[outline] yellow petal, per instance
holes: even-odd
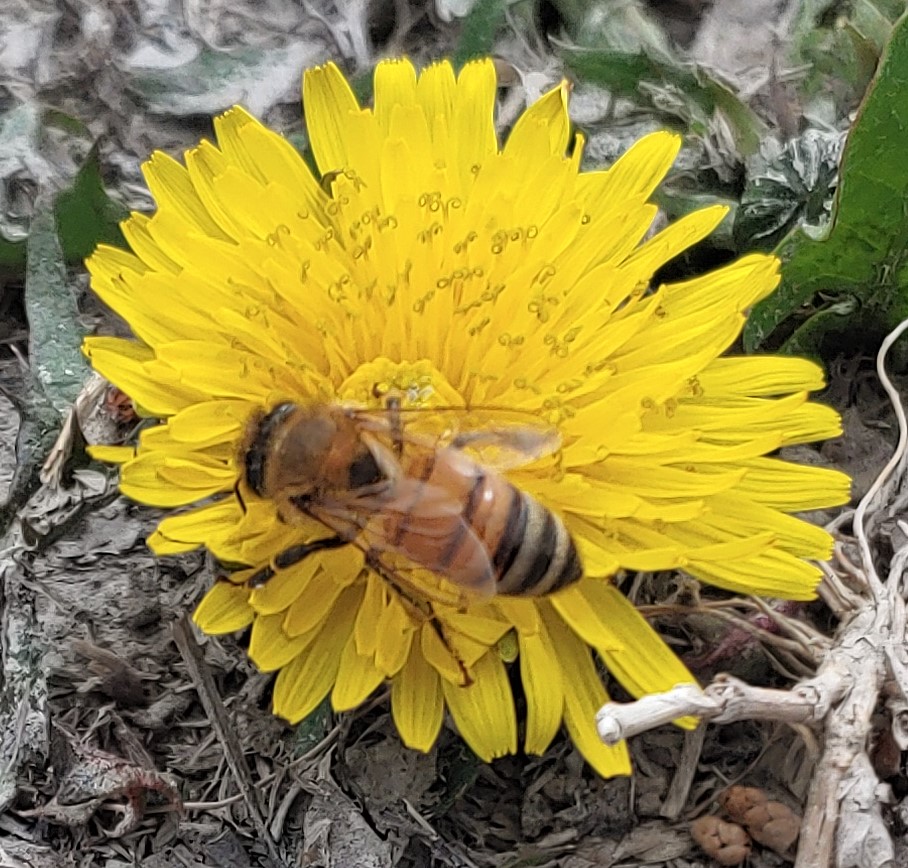
[[[349,136],[349,120],[351,115],[361,111],[355,96],[344,77],[333,62],[323,66],[305,71],[303,82],[303,104],[307,119],[307,126],[312,150],[321,173],[343,169],[351,164],[346,144]]]
[[[287,612],[288,619],[285,628],[290,635],[299,635],[312,629],[334,604],[341,589],[321,570],[319,552],[300,562],[283,569],[278,569],[265,583],[252,592],[250,603],[259,614],[266,615]],[[298,605],[304,609],[313,598],[319,598],[318,614],[306,621],[297,619],[294,608],[302,598],[305,602]]]
[[[354,638],[351,636],[342,653],[334,687],[331,696],[332,706],[337,711],[350,710],[361,704],[384,680],[384,673],[375,666],[371,658],[359,655],[356,650]]]
[[[171,459],[160,453],[141,454],[135,459],[123,466],[120,487],[122,492],[137,501],[155,506],[170,507],[187,505],[212,495],[230,490],[235,482],[235,472],[229,468],[219,467],[213,462],[205,462],[200,455],[197,463],[178,459]]]
[[[759,458],[740,463],[747,473],[736,489],[741,493],[751,496],[755,502],[787,512],[794,512],[838,505],[848,502],[850,495],[850,479],[843,473],[827,468],[799,465],[773,458]]]
[[[530,598],[510,597],[502,595],[495,598],[494,605],[513,626],[523,635],[533,635],[541,629],[541,623],[537,601]]]
[[[193,230],[218,238],[225,238],[216,223],[208,213],[193,186],[186,169],[175,160],[162,152],[158,151],[141,167],[149,188],[161,211],[172,211],[191,226]]]
[[[183,409],[168,420],[168,431],[175,441],[185,443],[199,449],[221,443],[230,444],[231,451],[236,451],[237,441],[241,439],[252,415],[261,408],[258,404],[241,401],[206,401]]]
[[[468,62],[460,72],[457,79],[457,116],[459,123],[455,129],[455,135],[459,135],[458,148],[458,162],[464,178],[471,177],[472,170],[497,151],[497,139],[494,124],[494,111],[496,88],[496,77],[494,65],[489,58]]]
[[[379,629],[379,624],[385,610],[389,603],[389,593],[385,583],[377,574],[370,572],[367,576],[364,597],[359,609],[354,629],[354,635],[357,645],[357,651],[364,656],[374,656],[383,634]]]
[[[458,686],[447,680],[442,680],[442,687],[448,707],[462,737],[476,754],[486,761],[517,751],[517,724],[513,698],[505,667],[496,653],[487,653],[471,669],[473,681],[469,686]]]
[[[482,615],[477,612],[462,612],[452,611],[444,613],[443,620],[455,633],[469,637],[482,644],[489,646],[493,645],[509,630],[511,625],[506,621]]]
[[[91,361],[92,367],[113,383],[151,414],[159,416],[168,416],[193,403],[206,399],[205,395],[197,390],[180,385],[177,381],[175,372],[168,378],[150,376],[146,366],[155,356],[151,350],[132,341],[117,338],[95,337],[86,339],[83,344],[83,351]],[[159,366],[158,372],[163,375],[163,371]]]
[[[226,156],[245,171],[255,176],[264,183],[295,191],[308,207],[318,207],[325,198],[318,183],[293,145],[282,136],[267,128],[242,108],[236,106],[214,121],[218,142]]]
[[[603,777],[631,774],[630,760],[625,742],[612,746],[606,746],[599,737],[595,722],[595,714],[607,700],[608,696],[597,674],[589,648],[573,634],[550,607],[542,605],[541,610],[553,644],[557,648],[562,670],[565,674],[564,682],[564,721],[573,742],[584,758]]]
[[[255,614],[247,601],[249,591],[242,586],[238,586],[226,581],[216,583],[205,595],[193,614],[193,620],[200,629],[211,635],[230,633],[244,628],[252,622]]]
[[[291,595],[295,598],[287,611],[285,628],[290,635],[302,634],[314,628],[336,604],[342,593],[342,589],[324,569],[309,567],[309,577],[302,588],[291,587],[294,583],[292,579],[288,581],[285,592],[270,604],[276,607]],[[266,584],[262,591],[269,590]],[[304,576],[300,571],[297,576]]]
[[[316,637],[317,631],[291,638],[282,629],[282,614],[257,616],[253,624],[248,652],[250,658],[262,672],[270,672],[281,668],[296,658]]]
[[[120,464],[126,463],[136,457],[136,451],[134,447],[128,446],[117,446],[95,445],[87,448],[88,455],[95,460],[109,463]]]
[[[356,612],[362,597],[362,586],[352,586],[343,592],[312,643],[305,651],[280,671],[275,682],[273,704],[275,714],[295,723],[307,717],[327,695],[333,686],[340,664],[341,655],[350,637]]]
[[[226,531],[241,518],[241,510],[235,498],[227,498],[219,502],[186,512],[168,516],[162,520],[147,542],[152,551],[159,555],[174,554],[191,550],[205,543],[214,550],[213,539]]]
[[[564,708],[563,675],[558,654],[546,630],[541,627],[538,633],[531,635],[518,634],[520,671],[527,704],[527,714],[525,740],[525,751],[531,754],[541,754],[546,750],[557,732],[561,722]]]
[[[695,377],[703,395],[709,397],[736,394],[752,396],[776,396],[798,392],[819,390],[825,387],[825,377],[822,369],[815,363],[806,359],[784,356],[719,357]]]
[[[434,624],[427,623],[420,632],[421,653],[424,658],[447,682],[458,685],[464,681],[465,676],[462,664],[443,640],[439,634]]]
[[[689,248],[710,234],[722,221],[728,212],[728,208],[724,206],[713,206],[698,210],[679,219],[644,243],[626,260],[626,267],[639,269],[647,273],[652,273],[681,252]]]
[[[390,132],[395,109],[399,107],[416,107],[417,76],[413,64],[406,58],[385,60],[376,65],[374,77],[374,110],[376,118],[386,135]]]
[[[617,651],[624,650],[626,646],[613,628],[613,615],[609,610],[592,603],[586,589],[597,588],[604,584],[601,580],[591,579],[584,579],[550,597],[551,603],[570,627],[588,644],[594,647],[611,649]]]
[[[578,182],[580,189],[589,199],[589,207],[598,210],[603,207],[602,202],[621,202],[629,200],[648,198],[669,171],[681,147],[681,136],[662,131],[647,135],[636,142],[605,172],[592,172],[581,174]]]
[[[607,664],[609,670],[632,695],[639,697],[648,693],[663,692],[679,684],[696,684],[695,678],[624,595],[611,584],[602,582],[584,582],[581,592],[591,608],[608,615],[611,628],[623,646],[622,650],[597,649]]]
[[[529,107],[518,119],[510,133],[503,154],[531,166],[548,155],[563,156],[567,146],[570,130],[570,122],[567,110],[567,84],[563,83],[545,94]]]
[[[413,618],[400,601],[395,593],[382,613],[379,623],[379,641],[374,654],[375,665],[389,677],[395,675],[405,663],[410,653],[410,648],[417,626]]]
[[[443,720],[444,705],[441,681],[435,669],[424,659],[419,642],[412,642],[410,654],[405,665],[393,682],[391,704],[393,719],[404,743],[409,747],[424,751],[430,750],[438,736]]]

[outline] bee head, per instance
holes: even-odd
[[[337,426],[331,415],[316,408],[305,407],[292,403],[282,403],[254,423],[253,430],[245,456],[245,478],[250,488],[261,497],[273,496],[277,489],[291,489],[301,494],[316,484],[323,474],[326,459],[337,433]]]

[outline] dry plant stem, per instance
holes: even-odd
[[[860,548],[862,564],[867,582],[874,597],[879,600],[884,597],[885,591],[874,566],[869,542],[867,538],[865,522],[865,514],[874,502],[878,493],[890,478],[905,456],[908,443],[908,424],[899,394],[891,382],[885,370],[885,358],[893,343],[908,327],[908,319],[901,322],[883,341],[877,356],[877,374],[889,398],[897,418],[899,429],[899,437],[896,450],[855,510],[853,521],[854,531]]]
[[[792,724],[819,723],[834,704],[844,696],[849,675],[847,669],[824,667],[815,677],[803,682],[791,691],[754,687],[732,676],[720,675],[704,691],[693,685],[680,685],[665,693],[648,695],[632,703],[608,703],[597,713],[597,724],[600,736],[606,744],[612,744],[686,716],[697,716],[703,721],[726,723],[742,720],[766,720]]]
[[[908,423],[900,398],[884,370],[888,349],[908,327],[907,318],[885,338],[877,357],[877,374],[893,405],[899,428],[898,447],[852,515],[861,564],[845,568],[851,586],[862,586],[863,595],[857,596],[832,569],[826,571],[827,585],[823,592],[843,618],[837,637],[815,676],[786,691],[754,688],[729,676],[720,676],[703,691],[690,684],[625,705],[609,703],[596,716],[602,740],[609,744],[690,714],[704,721],[725,722],[744,719],[761,719],[798,724],[824,724],[823,748],[809,791],[794,868],[885,868],[894,862],[894,847],[879,806],[888,796],[888,789],[879,783],[868,754],[873,713],[879,703],[884,682],[891,679],[901,696],[896,700],[908,708],[908,652],[905,647],[907,542],[894,553],[886,581],[877,574],[867,529],[876,513],[889,510],[888,500],[904,482],[908,452]],[[905,729],[905,721],[894,720],[894,729]],[[845,561],[844,551],[836,551],[840,561]]]
[[[871,716],[878,702],[884,678],[891,674],[902,694],[908,698],[904,643],[906,616],[901,573],[892,571],[885,585],[876,571],[866,529],[868,512],[888,507],[876,497],[887,483],[890,493],[893,489],[892,475],[897,468],[904,472],[904,460],[908,443],[908,424],[900,396],[892,384],[885,369],[886,356],[893,343],[908,329],[908,318],[900,323],[884,340],[877,355],[877,375],[892,404],[900,430],[896,450],[854,512],[853,525],[861,556],[861,566],[869,597],[864,607],[842,629],[832,656],[843,656],[851,663],[851,686],[845,698],[826,718],[824,750],[809,791],[795,868],[827,868],[835,853],[836,865],[880,868],[895,858],[892,842],[884,825],[876,799],[854,798],[853,793],[875,791],[879,786],[868,755]],[[891,567],[903,564],[902,551],[894,556]]]
[[[660,816],[670,820],[676,820],[680,817],[688,798],[698,765],[704,742],[706,729],[701,726],[695,730],[685,732],[684,743],[682,754],[665,799],[660,809]]]
[[[825,577],[818,588],[818,595],[839,620],[844,620],[863,605],[863,599],[852,591],[844,584],[829,564],[820,564]]]
[[[809,789],[795,867],[800,868],[828,868],[834,854],[840,851],[843,837],[850,840],[866,836],[874,824],[869,813],[840,813],[840,802],[846,790],[854,787],[856,778],[868,772],[873,775],[867,754],[872,714],[877,704],[885,672],[884,642],[886,613],[884,609],[874,611],[874,605],[867,605],[844,628],[839,637],[839,642],[821,671],[837,668],[846,691],[843,699],[826,716],[823,751]],[[886,858],[845,863],[863,868],[883,868]],[[849,836],[847,826],[854,826],[857,834]],[[843,828],[836,829],[841,817]]]
[[[227,714],[202,653],[195,639],[188,617],[184,615],[173,627],[174,640],[189,671],[214,732],[222,746],[225,759],[232,772],[246,804],[257,833],[265,844],[271,857],[277,864],[282,864],[274,842],[268,831],[256,795],[256,788],[253,782],[250,770],[234,730],[227,718]]]

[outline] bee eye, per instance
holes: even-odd
[[[349,488],[355,489],[379,482],[384,478],[371,451],[365,450],[349,465]]]

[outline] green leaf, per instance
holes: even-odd
[[[735,219],[734,236],[738,249],[771,249],[790,231],[799,226],[811,226],[816,231],[823,230],[830,220],[844,140],[844,133],[810,130],[781,147],[773,138],[765,140],[758,155],[747,162],[747,181]]]
[[[0,115],[0,180],[4,185],[3,207],[0,211],[0,269],[20,275],[25,268],[27,239],[36,195],[58,192],[55,208],[57,227],[66,263],[77,263],[90,253],[99,242],[125,245],[117,224],[129,213],[107,195],[101,177],[97,146],[89,129],[78,119],[61,112],[27,101],[16,105]]]
[[[710,76],[705,70],[647,46],[633,52],[610,50],[563,49],[562,55],[568,68],[582,80],[601,85],[616,95],[636,101],[649,103],[660,115],[682,120],[687,126],[693,123],[694,131],[705,134],[712,115],[719,113],[724,116],[731,130],[739,153],[746,156],[755,152],[765,131],[765,125],[730,89]]]
[[[24,394],[18,407],[21,419],[17,443],[17,463],[6,501],[0,508],[0,530],[4,529],[39,486],[41,468],[62,427],[64,415],[73,403],[89,373],[81,348],[84,332],[80,324],[75,296],[67,282],[66,268],[58,238],[52,209],[40,201],[32,220],[27,245],[27,262],[24,299],[29,326],[29,367],[25,380]]]
[[[294,735],[293,753],[299,756],[307,753],[323,741],[331,727],[332,715],[330,700],[326,698],[304,719],[297,725]]]
[[[459,69],[466,62],[475,58],[491,54],[496,36],[504,23],[508,4],[507,0],[478,0],[463,21],[461,35],[452,58],[455,69]]]
[[[774,346],[780,343],[774,332],[797,311],[808,314],[808,320],[787,338],[803,351],[807,337],[816,353],[825,335],[833,332],[832,323],[841,327],[850,322],[872,339],[878,333],[883,334],[898,322],[908,301],[908,288],[903,265],[908,247],[908,217],[904,208],[908,192],[908,160],[905,155],[905,135],[908,128],[908,13],[895,25],[890,43],[846,143],[832,221],[823,233],[800,227],[783,240],[775,251],[782,260],[782,283],[778,291],[755,307],[749,318],[743,336],[748,352],[764,345],[772,336]],[[825,329],[809,325],[811,312],[830,310],[833,315],[824,317]],[[848,297],[857,301],[847,316],[834,314],[837,305]]]
[[[67,282],[66,270],[53,216],[48,209],[40,208],[33,218],[27,246],[27,266],[25,290],[25,307],[29,325],[30,369],[48,403],[62,415],[73,403],[89,373],[81,347],[85,332],[81,325],[75,297]]]
[[[71,187],[58,195],[55,205],[56,222],[65,261],[70,262],[81,260],[90,255],[99,242],[124,247],[126,243],[118,224],[129,216],[128,209],[110,199],[105,189],[101,176],[97,143],[91,150],[75,178]]]

